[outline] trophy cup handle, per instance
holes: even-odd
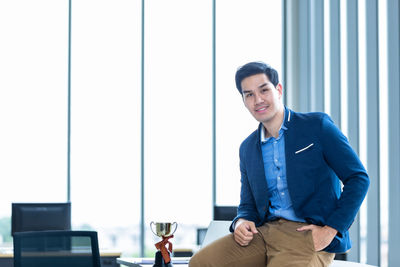
[[[173,226],[175,223],[175,228],[174,231],[169,235],[173,235],[177,229],[177,225],[178,227],[177,222],[173,222],[171,226]]]
[[[153,225],[154,225],[156,224],[152,221],[150,224],[150,228],[154,235],[158,236],[153,230],[152,224]]]

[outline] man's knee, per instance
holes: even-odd
[[[207,262],[207,258],[209,258],[205,256],[203,252],[202,254],[200,250],[199,252],[194,254],[191,258],[189,262],[189,267],[207,267],[211,266],[209,262]]]
[[[234,243],[231,234],[221,238],[205,247],[201,249],[191,257],[191,259],[189,263],[189,267],[219,267],[226,266],[225,262],[227,258],[231,258],[229,256],[232,252],[232,247]]]
[[[196,254],[192,256],[189,262],[189,267],[197,267],[201,266],[201,265],[198,260]]]
[[[193,255],[189,263],[189,267],[234,267],[238,266],[242,267],[246,267],[250,266],[255,267],[265,267],[265,247],[262,238],[258,235],[254,238],[249,246],[243,247],[238,245],[231,234],[230,234],[215,241],[209,245],[203,248]]]

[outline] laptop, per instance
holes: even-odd
[[[232,222],[233,221],[220,221],[212,220],[209,225],[203,241],[201,247],[203,247],[224,236],[228,234],[230,234],[229,228]]]

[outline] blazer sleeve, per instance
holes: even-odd
[[[257,224],[259,220],[255,202],[250,185],[247,174],[245,160],[245,143],[242,143],[240,150],[240,162],[241,182],[240,203],[238,207],[238,214],[234,219],[230,227],[230,231],[233,232],[236,221],[240,218],[255,222]]]
[[[321,141],[323,149],[323,154],[326,161],[336,174],[343,184],[343,190],[337,202],[336,208],[327,219],[326,224],[334,228],[340,233],[347,231],[353,222],[367,192],[369,185],[369,177],[358,156],[351,147],[347,139],[339,129],[334,124],[328,115],[325,115],[322,119],[321,127],[322,135]]]

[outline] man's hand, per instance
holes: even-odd
[[[323,227],[311,224],[311,225],[304,226],[297,229],[297,231],[311,231],[313,239],[315,252],[316,251],[320,251],[327,247],[331,242],[334,238],[337,233],[337,230],[329,226],[323,226]]]
[[[236,222],[234,234],[234,238],[237,243],[242,246],[247,246],[253,238],[253,235],[258,233],[254,222],[243,219],[240,219],[236,221]]]

